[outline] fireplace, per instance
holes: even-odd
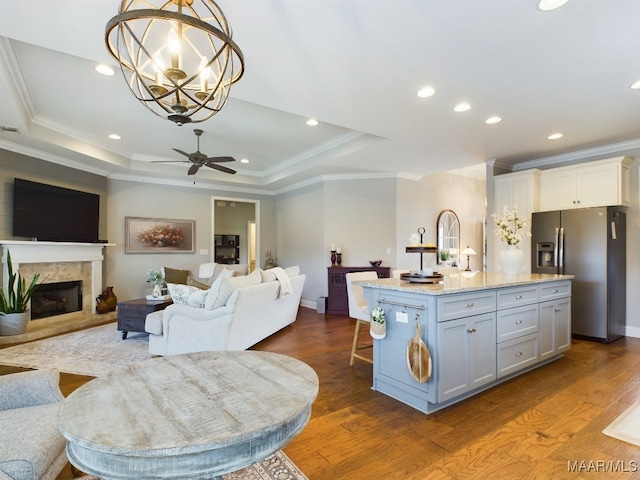
[[[80,297],[76,297],[77,293],[65,293],[66,302],[78,303],[76,310],[70,313],[57,314],[49,317],[41,316],[41,321],[54,323],[74,319],[82,319],[95,312],[95,299],[102,291],[102,278],[103,248],[112,244],[95,244],[77,243],[0,240],[0,248],[2,248],[2,273],[0,280],[0,287],[7,291],[7,268],[6,261],[7,251],[10,250],[13,267],[17,270],[29,281],[36,273],[40,273],[40,280],[44,285],[58,283],[79,282]],[[55,308],[52,303],[50,309]]]
[[[78,280],[76,281],[69,281],[48,283],[38,285],[32,296],[31,303],[31,319],[33,320],[80,311],[82,310],[82,281]]]

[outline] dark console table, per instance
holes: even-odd
[[[117,322],[117,329],[122,332],[122,340],[126,339],[129,331],[141,332],[145,332],[145,324],[146,316],[150,313],[164,309],[173,303],[171,300],[162,301],[154,300],[147,300],[143,298],[118,303],[117,308],[118,319]]]
[[[370,266],[354,267],[327,267],[328,277],[328,292],[326,313],[334,315],[348,315],[348,299],[345,274],[353,272],[375,271],[379,278],[390,278],[390,267],[374,267]]]

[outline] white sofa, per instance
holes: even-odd
[[[229,296],[224,305],[212,309],[198,307],[186,304],[174,304],[161,311],[149,314],[146,319],[145,329],[149,334],[149,352],[154,355],[170,355],[201,351],[228,350],[245,350],[295,321],[306,276],[299,273],[299,269],[295,270],[287,269],[291,290],[289,294],[281,296],[281,283],[271,275],[257,270],[244,277],[233,277],[222,280],[222,291],[234,283],[241,282],[245,285],[231,290]]]

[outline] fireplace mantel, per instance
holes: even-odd
[[[2,287],[5,292],[7,288],[6,281],[8,277],[7,252],[10,251],[14,270],[20,270],[20,264],[79,262],[91,262],[91,299],[95,299],[103,290],[102,279],[103,247],[108,246],[114,246],[114,244],[94,243],[56,242],[0,240],[0,246],[2,250]],[[91,309],[95,314],[95,304]]]

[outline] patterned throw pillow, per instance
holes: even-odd
[[[208,290],[203,290],[193,286],[169,283],[167,286],[172,299],[173,303],[190,305],[199,308],[203,308],[205,304],[205,299],[208,293]]]

